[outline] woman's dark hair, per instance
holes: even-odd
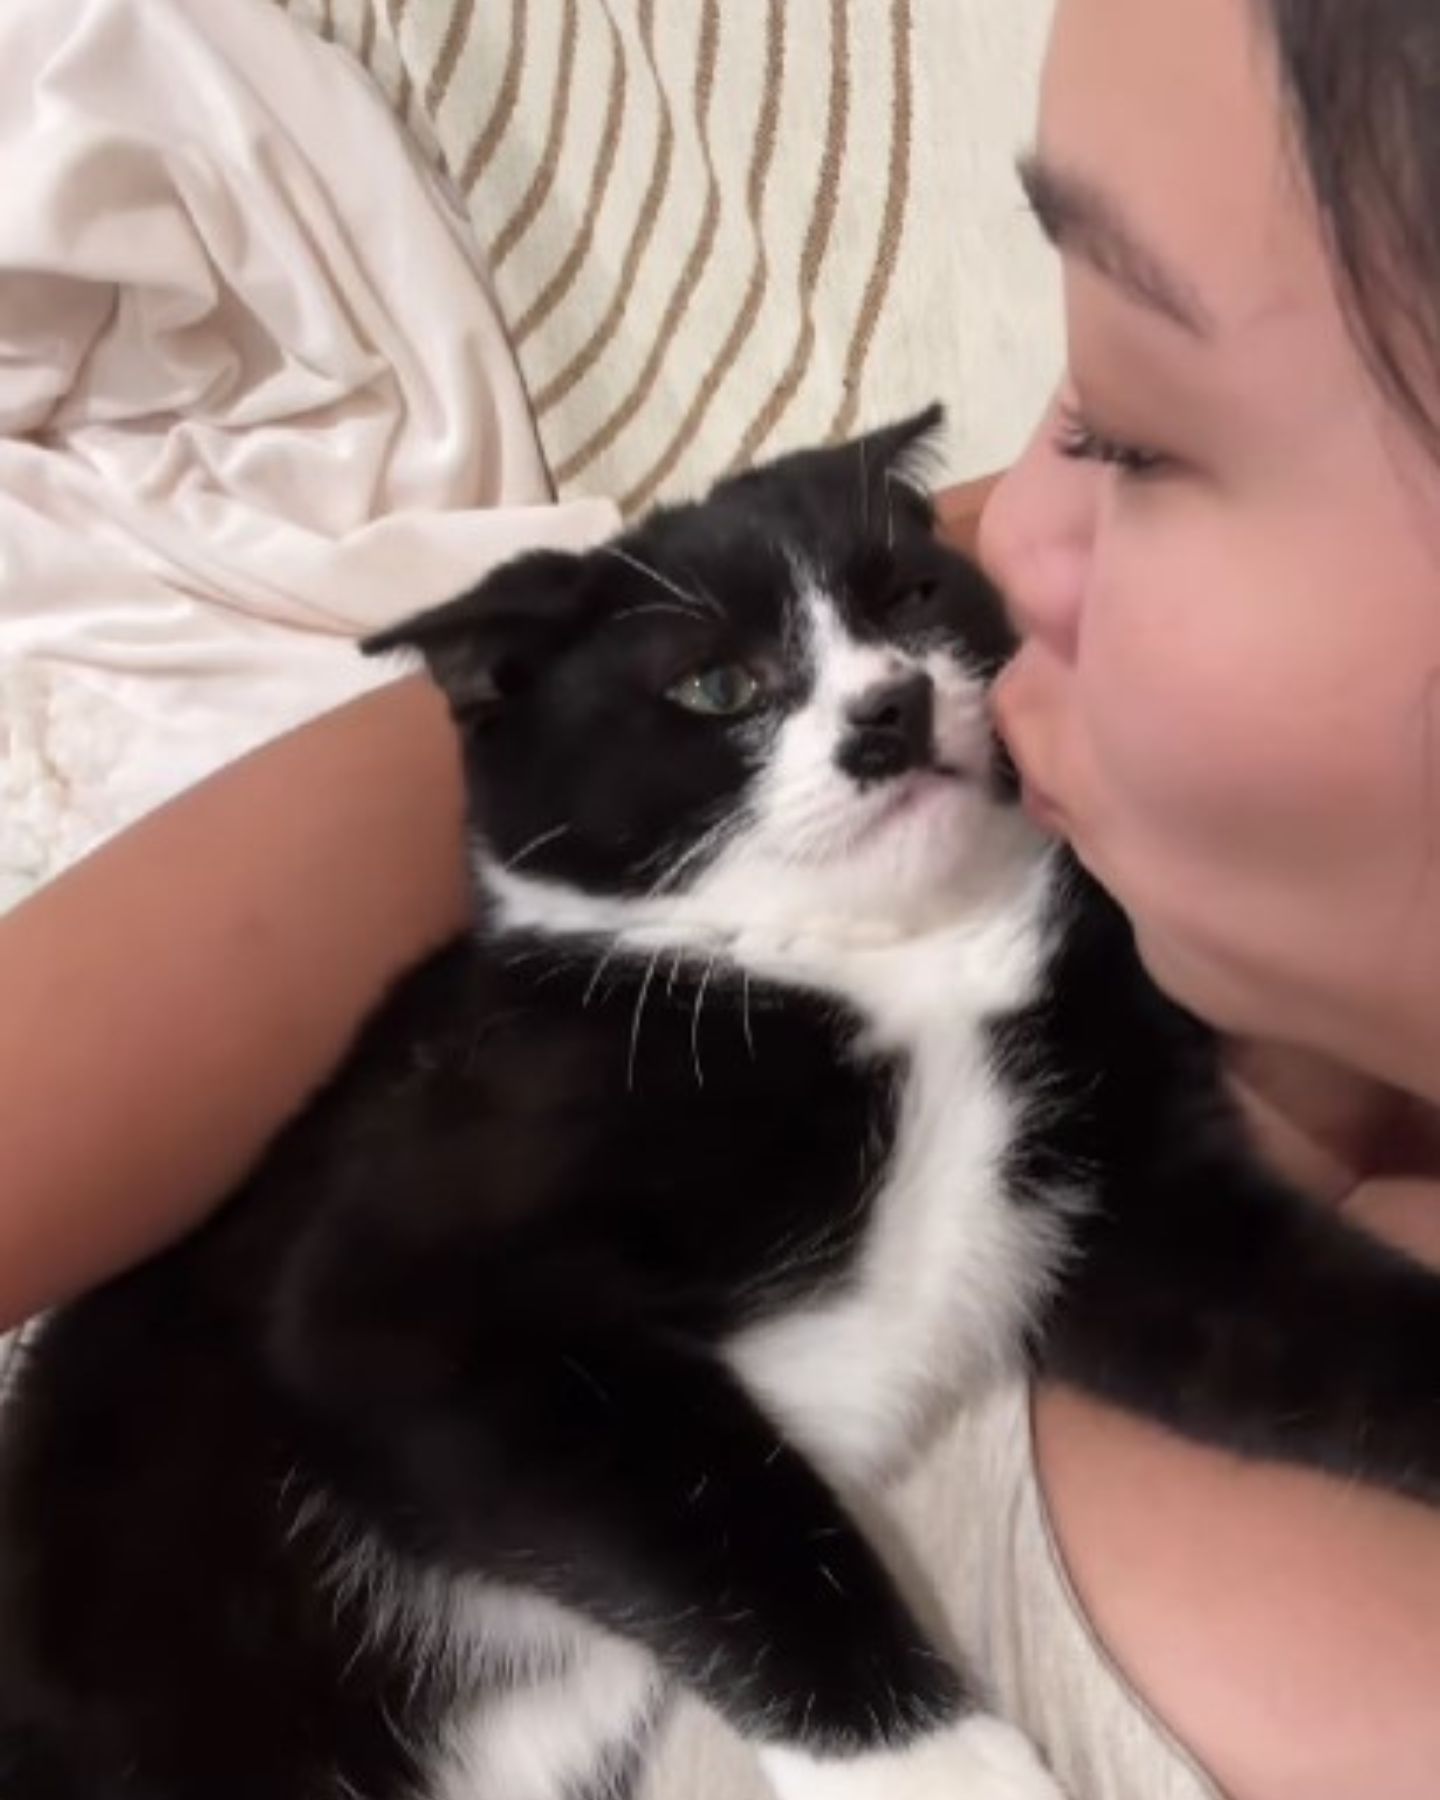
[[[1257,0],[1276,44],[1298,139],[1329,243],[1341,294],[1360,344],[1385,388],[1440,455],[1440,0]]]

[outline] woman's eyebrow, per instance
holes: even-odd
[[[1022,187],[1044,233],[1057,250],[1078,255],[1140,305],[1163,316],[1195,337],[1207,338],[1214,328],[1211,316],[1191,284],[1174,272],[1135,232],[1112,199],[1085,177],[1046,162],[1037,153],[1022,155],[1017,166]]]

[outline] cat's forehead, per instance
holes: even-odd
[[[753,631],[776,633],[784,630],[813,559],[813,550],[800,537],[748,512],[697,506],[653,521],[633,544],[614,547],[633,577],[671,583],[671,594],[712,612],[723,612],[730,624]]]
[[[921,553],[933,540],[909,520],[878,534],[851,510],[796,502],[795,493],[779,482],[774,493],[762,489],[741,501],[721,500],[660,515],[604,552],[611,565],[615,605],[645,596],[658,607],[667,599],[747,637],[762,637],[795,645],[809,637],[817,614],[828,611],[853,620],[857,591],[882,578],[896,563]]]

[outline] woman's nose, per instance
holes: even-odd
[[[982,565],[1005,595],[1017,628],[1024,636],[1039,638],[1053,653],[1069,659],[1076,645],[1093,544],[1101,470],[1065,459],[1055,444],[1057,402],[1043,420],[1021,456],[992,492],[980,521],[977,548]]]

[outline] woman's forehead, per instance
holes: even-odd
[[[1333,306],[1333,284],[1315,214],[1302,179],[1272,50],[1247,0],[1058,0],[1041,99],[1036,161],[1062,199],[1078,199],[1082,225],[1060,247],[1112,279],[1137,272],[1154,274],[1153,289],[1188,302],[1185,311],[1216,326],[1215,336],[1315,305]]]

